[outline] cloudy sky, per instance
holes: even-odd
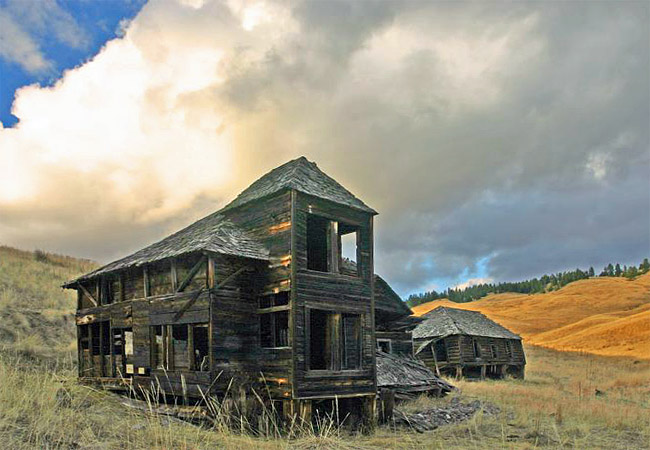
[[[635,263],[650,255],[650,10],[648,2],[462,2],[316,1],[299,2],[186,0],[103,2],[39,0],[0,0],[0,243],[28,249],[40,248],[106,262],[142,247],[219,208],[260,175],[288,160],[304,154],[380,213],[376,223],[376,269],[403,295],[427,289],[441,289],[475,279],[514,280],[577,267],[599,269],[608,262]]]

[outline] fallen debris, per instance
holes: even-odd
[[[500,409],[496,406],[489,403],[483,403],[477,400],[467,403],[463,403],[457,398],[453,398],[450,403],[443,406],[428,409],[414,413],[404,413],[395,407],[393,419],[395,426],[409,428],[418,432],[423,432],[436,429],[440,426],[454,424],[468,420],[472,417],[479,411],[483,410],[483,414],[494,415],[499,415]]]

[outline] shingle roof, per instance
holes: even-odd
[[[378,309],[388,314],[403,316],[408,316],[412,315],[412,311],[410,309],[395,292],[385,280],[378,275],[375,274],[374,282],[375,306]]]
[[[443,337],[457,334],[496,338],[517,339],[521,339],[519,336],[493,321],[488,318],[480,312],[444,307],[438,307],[423,316],[426,320],[417,326],[413,331],[413,338]]]
[[[171,257],[197,251],[205,251],[225,254],[260,260],[267,260],[269,256],[268,250],[260,243],[230,221],[221,212],[216,212],[157,242],[124,258],[120,259],[65,284],[66,287],[83,280],[105,273],[134,266],[138,266]]]
[[[405,391],[414,390],[421,391],[438,388],[442,389],[445,393],[454,389],[452,386],[436,376],[433,372],[420,361],[411,357],[399,356],[378,351],[376,353],[377,377],[377,386],[380,388],[395,388],[399,391]]]
[[[335,180],[320,170],[315,163],[308,161],[303,155],[272,170],[253,183],[224,208],[224,210],[234,208],[269,195],[286,188],[291,189],[370,213],[377,214],[375,210],[366,205]]]
[[[162,240],[132,254],[64,284],[64,287],[70,287],[75,283],[104,273],[141,265],[196,251],[206,251],[261,260],[268,260],[269,252],[263,245],[226,218],[225,211],[255,200],[262,198],[286,188],[294,189],[305,193],[374,214],[376,213],[337,182],[319,169],[315,163],[308,161],[304,156],[286,163],[263,176],[252,184],[224,208],[198,221]]]

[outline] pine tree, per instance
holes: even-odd
[[[588,273],[589,277],[593,277],[595,276],[595,272],[593,267],[590,267]]]
[[[622,271],[619,263],[617,263],[615,267],[614,276],[620,277],[622,275],[623,271]]]
[[[643,262],[640,265],[639,269],[641,273],[645,273],[649,271],[650,271],[650,263],[648,259],[649,258],[644,258]]]

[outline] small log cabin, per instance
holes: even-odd
[[[414,347],[416,356],[438,374],[454,375],[458,377],[464,376],[470,378],[502,378],[506,375],[523,379],[526,362],[521,338],[517,335],[478,312],[446,307],[439,307],[423,316],[424,321],[413,330]]]
[[[153,389],[184,398],[200,398],[204,395],[223,395],[231,382],[240,387],[241,395],[260,382],[286,416],[311,417],[312,409],[335,398],[367,418],[373,418],[377,388],[375,322],[375,283],[379,284],[381,302],[390,288],[373,274],[373,210],[303,156],[278,167],[256,181],[222,209],[151,245],[63,285],[78,292],[76,319],[78,335],[79,377],[88,382],[117,385],[125,382],[136,388]],[[404,316],[406,311],[388,302],[379,309],[382,334],[390,322]],[[343,255],[354,255],[351,267],[343,264]]]

